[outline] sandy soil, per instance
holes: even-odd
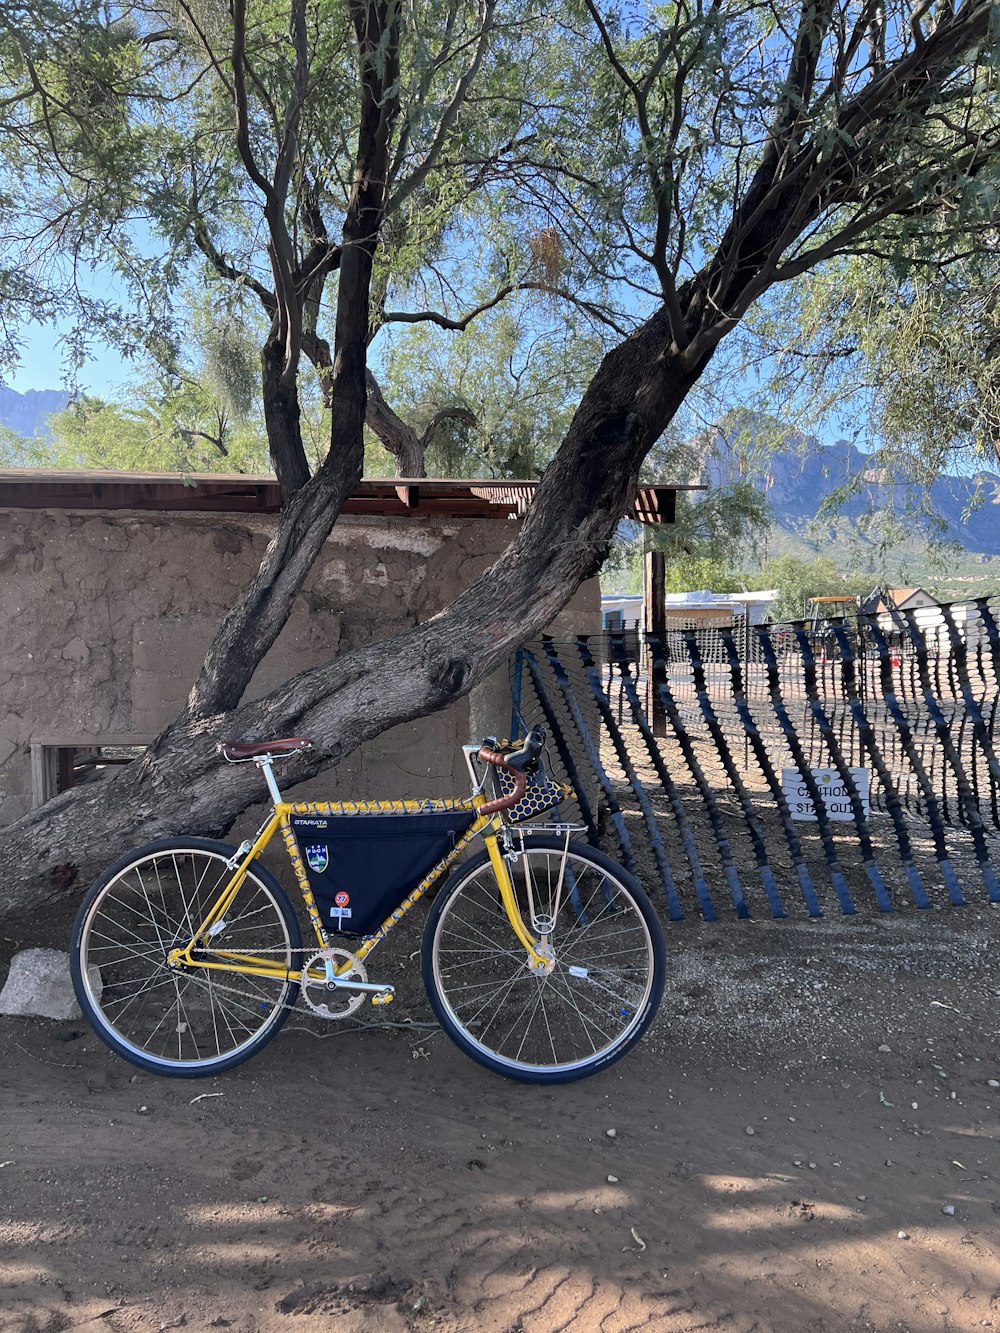
[[[486,1074],[431,1029],[322,1027],[299,1017],[253,1062],[216,1081],[159,1081],[117,1060],[79,1025],[0,1019],[0,1331],[118,1333],[176,1328],[295,1333],[412,1330],[554,1333],[558,1329],[768,1332],[1000,1330],[1000,1096],[998,911],[969,909],[883,919],[695,924],[669,928],[673,975],[658,1021],[638,1050],[604,1076],[553,1091],[519,1086]],[[415,963],[402,952],[373,974],[401,984],[401,997],[384,1018],[427,1021]],[[31,943],[56,943],[62,926],[51,919]]]

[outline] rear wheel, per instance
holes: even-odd
[[[608,857],[588,846],[570,844],[563,871],[564,841],[540,836],[526,841],[522,854],[506,857],[524,923],[535,938],[548,932],[554,963],[546,976],[529,969],[526,951],[511,928],[486,851],[459,869],[436,897],[427,923],[422,954],[423,976],[430,1002],[445,1031],[464,1052],[483,1066],[520,1082],[563,1083],[596,1073],[622,1057],[635,1045],[654,1017],[665,984],[666,960],[662,930],[650,903],[636,880]]]
[[[200,967],[171,967],[167,961],[170,950],[187,945],[232,875],[233,848],[217,841],[193,839],[156,841],[120,859],[105,872],[87,894],[74,925],[70,972],[81,1009],[99,1036],[112,1050],[141,1068],[162,1075],[196,1077],[222,1072],[251,1057],[277,1034],[298,997],[298,982]],[[301,950],[301,934],[293,908],[281,886],[263,867],[254,863],[201,958],[212,962],[213,951],[262,956],[280,968],[294,969]]]

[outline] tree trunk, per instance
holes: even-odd
[[[0,846],[0,916],[15,914],[36,902],[69,893],[77,897],[105,864],[131,846],[154,837],[181,833],[217,835],[227,830],[242,811],[265,796],[260,776],[252,766],[224,764],[215,752],[218,739],[261,738],[289,733],[310,735],[316,748],[283,766],[283,782],[290,786],[345,758],[367,740],[398,723],[438,710],[466,693],[506,659],[518,644],[542,630],[600,563],[622,515],[629,508],[642,458],[684,399],[707,360],[694,372],[682,369],[661,315],[656,317],[606,358],[579,407],[565,441],[543,478],[519,535],[499,560],[446,610],[414,630],[347,654],[292,679],[264,699],[212,714],[189,710],[165,731],[143,758],[104,781],[60,796],[4,831]]]
[[[309,479],[309,471],[301,436],[300,409],[296,385],[283,382],[284,348],[269,338],[261,352],[263,412],[271,460],[284,497],[292,497]]]
[[[476,426],[477,420],[472,412],[461,406],[446,407],[435,413],[422,435],[418,436],[415,429],[400,418],[387,403],[373,374],[368,370],[366,424],[396,460],[396,476],[402,478],[421,478],[426,476],[426,451],[439,427],[447,420],[459,420],[472,427]]]
[[[286,501],[277,532],[244,599],[231,610],[213,640],[184,714],[156,741],[155,752],[170,751],[174,733],[184,736],[199,720],[237,707],[255,670],[287,621],[295,598],[363,471],[368,316],[374,255],[383,216],[391,129],[398,105],[398,32],[381,0],[352,0],[351,10],[361,56],[363,92],[354,178],[343,227],[333,361],[328,381],[331,404],[331,441],[326,459],[311,479],[289,466],[289,484],[278,474]],[[278,372],[284,354],[276,337],[271,336],[263,351],[265,414],[272,457],[288,455],[288,442],[294,437],[304,467],[297,396],[289,397]],[[306,335],[310,355],[319,359],[327,353],[315,335]],[[266,415],[270,390],[273,413]],[[375,48],[382,52],[380,61],[372,59]]]
[[[413,427],[404,422],[386,403],[379,386],[369,369],[367,375],[367,401],[366,424],[396,460],[396,476],[404,478],[421,478],[426,476],[423,442]]]

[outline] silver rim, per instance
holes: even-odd
[[[598,864],[572,851],[568,857],[556,922],[552,935],[555,967],[547,977],[534,974],[500,903],[495,876],[487,863],[458,885],[443,907],[433,941],[433,977],[440,1003],[464,1039],[492,1062],[513,1070],[573,1072],[605,1060],[629,1041],[644,1019],[654,983],[655,955],[650,930],[628,887]],[[524,919],[528,925],[528,879],[530,874],[536,916],[554,914],[562,859],[562,850],[533,848],[509,864]]]
[[[96,1024],[139,1059],[166,1067],[209,1065],[230,1059],[256,1043],[279,1018],[289,989],[289,982],[202,969],[177,971],[166,965],[169,950],[187,943],[232,872],[223,856],[201,849],[168,849],[141,857],[117,874],[97,897],[85,919],[80,938],[81,982]],[[263,953],[276,963],[291,967],[294,959],[287,924],[272,892],[256,877],[248,874],[213,944],[229,952]],[[96,985],[89,968],[98,967],[102,985]]]

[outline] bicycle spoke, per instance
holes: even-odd
[[[463,922],[467,929],[475,930],[478,938],[486,942],[486,951],[491,956],[501,953],[513,958],[524,957],[523,945],[519,956],[516,949],[500,946],[491,936],[471,925]],[[476,943],[473,937],[449,936],[449,938],[457,938],[460,943],[464,937],[471,943]],[[453,946],[449,946],[449,950],[456,951]]]
[[[554,989],[558,989],[567,1001],[571,1009],[576,1015],[582,1028],[588,1033],[591,1025],[596,1028],[605,1042],[610,1042],[613,1038],[613,1034],[601,1027],[596,1020],[590,1020],[586,1018],[581,1010],[578,997],[581,993],[573,991],[564,975],[553,973],[550,983]],[[603,1014],[604,1010],[598,1010],[595,1003],[594,1010]],[[592,997],[582,996],[585,1001]],[[594,1046],[595,1052],[598,1047]]]
[[[116,1022],[120,1022],[121,1018],[131,1005],[149,991],[171,984],[173,974],[167,974],[160,979],[152,978],[141,986],[138,990],[131,989],[129,993],[120,999],[111,999],[110,1004],[119,1004],[123,1006],[115,1016]]]
[[[168,844],[131,863],[105,886],[86,916],[78,950],[82,977],[92,962],[103,972],[100,995],[83,983],[89,1015],[105,1039],[139,1063],[152,1060],[151,1068],[182,1072],[223,1060],[231,1063],[253,1045],[259,1045],[283,1019],[292,981],[240,971],[240,955],[251,969],[262,954],[272,955],[278,968],[293,968],[293,948],[301,948],[297,929],[293,946],[284,910],[265,882],[249,870],[226,914],[225,927],[212,942],[225,971],[198,967],[199,960],[212,959],[212,950],[195,950],[193,936],[232,875],[227,857],[217,852]],[[165,961],[172,950],[193,948],[192,963],[172,970]]]
[[[653,1011],[646,1002],[654,983],[655,955],[649,926],[627,881],[614,876],[592,852],[553,841],[523,846],[509,863],[516,897],[526,927],[548,915],[556,927],[538,946],[550,970],[530,968],[501,904],[491,868],[483,864],[458,881],[440,908],[433,941],[433,978],[444,1024],[470,1053],[480,1052],[492,1066],[518,1077],[529,1072],[545,1082],[562,1073],[571,1078],[594,1069],[606,1054],[614,1058],[640,1036]]]
[[[132,912],[143,923],[151,921],[148,911],[144,913],[138,907],[124,899],[109,893],[105,895],[107,901],[114,902],[128,911]],[[179,923],[170,919],[164,909],[160,909],[172,931],[176,933],[179,929]],[[136,889],[135,892],[141,892],[141,889]],[[126,928],[122,922],[122,929]]]
[[[480,1016],[487,1008],[491,999],[495,999],[496,1012],[487,1027],[491,1026],[500,1011],[500,1006],[520,978],[518,973],[506,982],[502,991],[497,995],[488,997],[465,1021],[468,1027],[480,1020]],[[525,976],[530,978],[531,974],[526,972]]]
[[[519,1025],[521,1018],[531,1005],[531,1012],[525,1025],[524,1035],[514,1057],[516,1059],[522,1058],[525,1043],[530,1032],[534,1014],[537,1010],[541,1001],[542,989],[538,987],[533,997],[534,1001],[532,1006],[530,998],[521,1013],[509,1030],[500,1048],[504,1049],[507,1040]]]

